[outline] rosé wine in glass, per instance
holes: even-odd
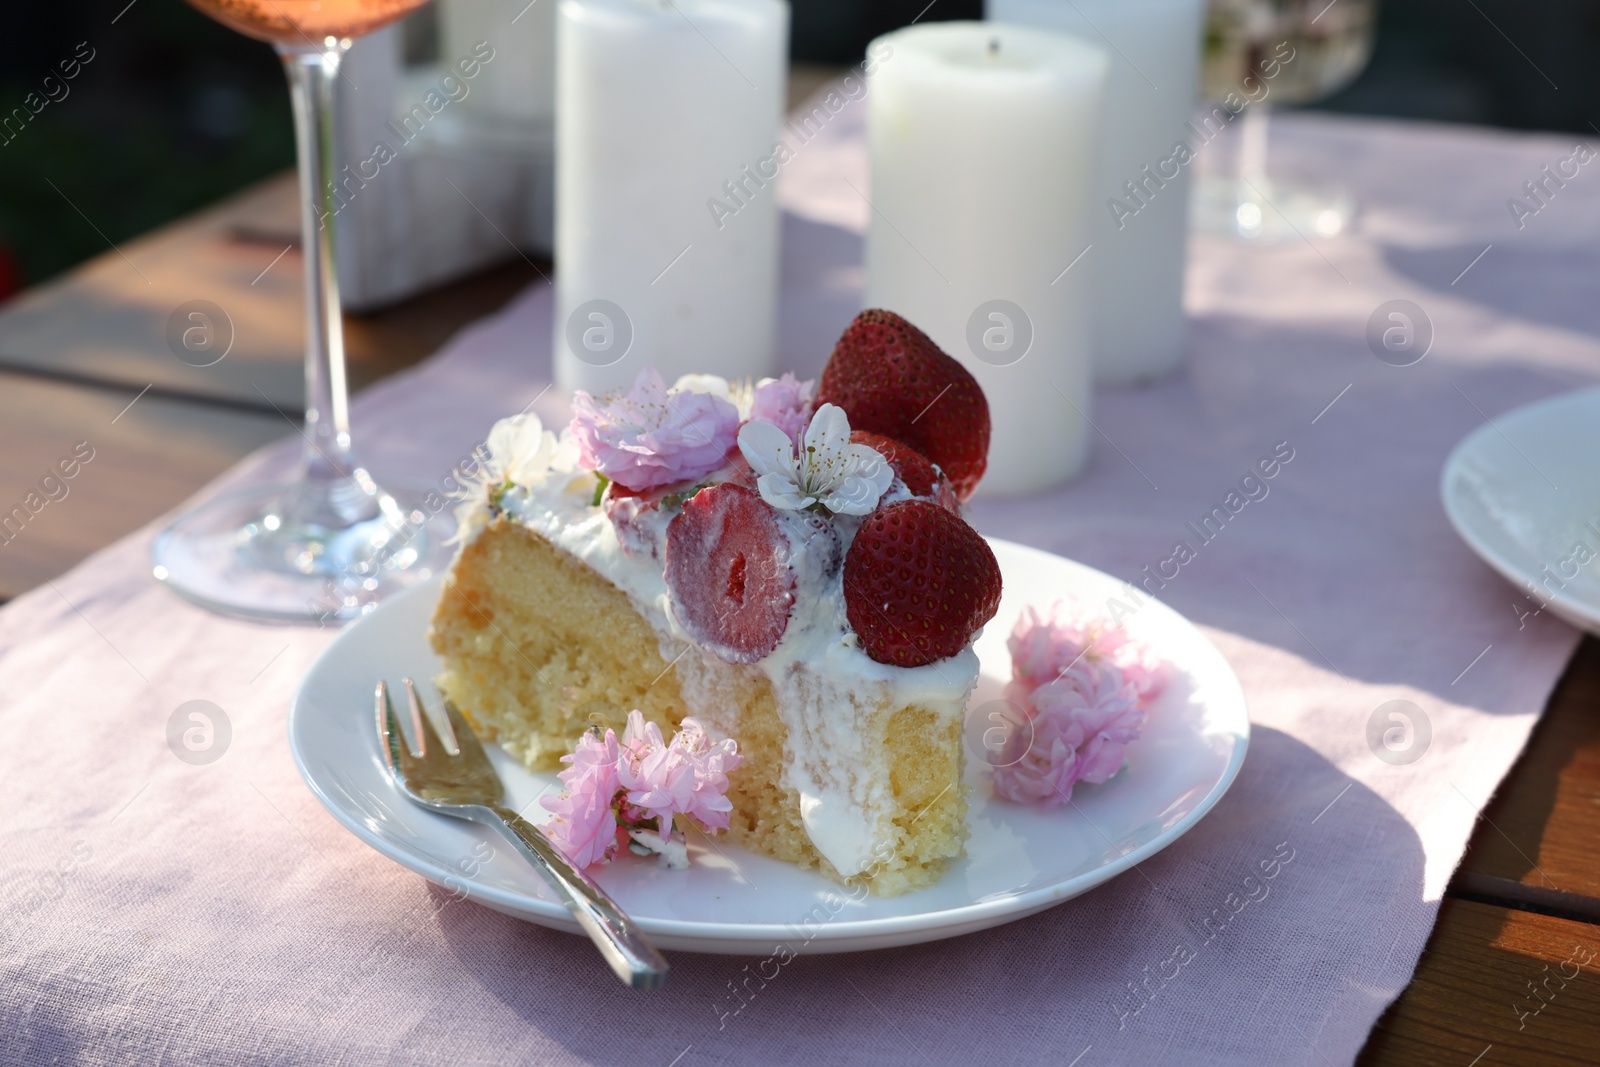
[[[278,45],[297,46],[322,41],[327,38],[349,38],[363,35],[405,16],[423,5],[428,0],[189,0],[191,5],[216,20],[245,35]]]

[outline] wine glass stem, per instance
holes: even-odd
[[[1238,161],[1238,174],[1248,185],[1253,200],[1256,195],[1255,190],[1264,190],[1267,176],[1269,110],[1264,104],[1253,103],[1246,107],[1242,120],[1239,138]]]
[[[334,89],[348,41],[329,38],[324,47],[278,48],[289,80],[297,145],[306,318],[306,388],[304,465],[307,479],[322,483],[349,477],[355,468],[348,422],[348,396],[335,245],[335,215],[340,206],[336,182]]]

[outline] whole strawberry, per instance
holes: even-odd
[[[865,444],[879,452],[914,497],[928,499],[959,515],[959,505],[949,481],[942,471],[920,453],[906,445],[882,434],[853,429],[849,437],[852,443]]]
[[[984,539],[962,519],[932,502],[906,499],[878,509],[863,521],[847,554],[843,573],[847,617],[864,651],[875,661],[902,667],[922,666],[959,653],[998,609],[1002,579],[996,559]]]
[[[781,530],[776,511],[753,490],[725,482],[699,491],[667,525],[664,575],[675,617],[693,639],[729,663],[754,663],[772,652],[785,632],[795,600],[796,575],[790,563],[791,549]]]
[[[960,501],[969,498],[986,469],[991,424],[986,399],[976,380],[962,365],[942,351],[925,333],[894,312],[874,309],[861,312],[840,338],[822,374],[816,404],[834,403],[846,411],[852,428],[875,432],[905,443],[941,467]]]

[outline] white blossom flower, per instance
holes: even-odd
[[[552,474],[574,475],[588,473],[580,469],[581,448],[577,439],[570,427],[564,427],[557,437],[556,450],[548,468]]]
[[[499,420],[490,431],[487,439],[491,477],[518,485],[530,486],[542,480],[559,456],[561,446],[554,434],[544,429],[542,422],[536,414],[526,413]]]
[[[457,530],[449,543],[465,543],[491,520],[497,494],[508,482],[529,488],[547,482],[552,471],[568,474],[576,469],[578,449],[568,432],[560,440],[544,429],[538,416],[530,413],[505,418],[495,423],[485,442],[474,451],[475,466],[469,474],[464,467],[457,477],[459,482],[446,494],[456,501]]]
[[[765,502],[779,509],[800,510],[817,503],[837,514],[863,515],[871,512],[894,478],[893,470],[879,452],[869,446],[851,443],[847,414],[834,404],[823,404],[805,429],[803,445],[797,457],[791,437],[772,422],[751,421],[739,430],[738,445],[757,477],[757,488]]]

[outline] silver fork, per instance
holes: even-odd
[[[403,678],[416,752],[411,748],[397,722],[386,682],[378,682],[375,695],[377,725],[383,753],[396,788],[413,802],[436,812],[490,826],[507,838],[551,886],[617,975],[632,988],[653,989],[663,986],[670,966],[634,923],[594,881],[571,864],[541,830],[504,805],[504,787],[474,733],[450,701],[444,701],[444,717],[437,726],[420,699],[411,678]]]

